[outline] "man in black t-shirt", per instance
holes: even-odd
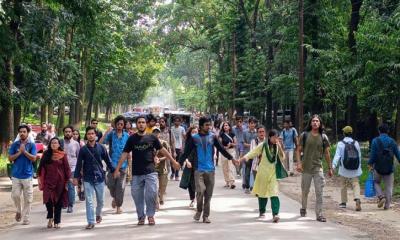
[[[147,214],[149,225],[154,225],[155,223],[154,217],[156,209],[158,189],[158,174],[155,169],[155,154],[157,150],[168,159],[171,161],[175,169],[179,169],[180,165],[161,144],[157,137],[153,135],[145,135],[146,123],[146,117],[141,116],[136,119],[136,123],[138,131],[136,134],[130,136],[125,146],[117,167],[113,177],[118,177],[120,167],[131,151],[132,153],[132,174],[131,193],[136,206],[138,218],[138,225],[144,225],[146,216]],[[146,214],[144,208],[145,204],[146,206]]]

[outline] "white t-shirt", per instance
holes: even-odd
[[[185,133],[185,129],[181,126],[178,127],[174,126],[171,129],[173,135],[175,139],[175,148],[178,149],[182,149],[183,147],[183,136]]]

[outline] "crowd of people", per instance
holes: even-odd
[[[336,152],[332,162],[330,154],[330,141],[324,130],[322,119],[317,115],[312,116],[304,132],[299,134],[289,121],[284,121],[283,130],[267,129],[251,117],[245,124],[242,117],[238,116],[232,121],[235,125],[223,118],[213,122],[209,117],[201,116],[197,124],[186,128],[182,126],[182,118],[176,116],[169,126],[167,118],[157,118],[151,115],[137,117],[134,123],[118,115],[104,134],[98,128],[98,119],[92,119],[90,126],[86,127],[84,139],[80,140],[80,131],[72,126],[64,126],[62,138],[58,138],[45,122],[41,126],[41,132],[35,136],[30,126],[24,124],[18,127],[18,137],[9,149],[9,159],[12,163],[12,191],[11,195],[16,207],[15,220],[26,225],[30,224],[30,211],[33,198],[33,162],[37,161],[35,140],[42,142],[47,147],[40,161],[38,172],[39,189],[43,191],[43,202],[47,210],[48,228],[60,228],[62,209],[67,208],[66,213],[73,213],[76,196],[86,203],[86,229],[91,229],[102,222],[102,210],[104,205],[105,187],[109,190],[112,200],[112,207],[117,215],[123,213],[125,187],[130,184],[132,197],[136,207],[138,225],[155,225],[155,215],[165,202],[165,194],[169,180],[180,181],[179,186],[189,191],[189,207],[196,209],[194,220],[210,223],[210,209],[215,183],[216,166],[221,166],[226,189],[236,189],[236,179],[242,177],[242,188],[245,194],[253,194],[258,198],[260,220],[266,218],[266,206],[269,198],[271,203],[273,223],[278,223],[280,219],[279,180],[288,177],[294,176],[296,172],[301,174],[301,202],[300,217],[307,216],[307,202],[311,184],[314,183],[316,201],[315,212],[317,221],[327,222],[323,212],[323,201],[325,180],[324,171],[331,177],[337,167],[341,185],[341,199],[340,208],[347,208],[347,185],[351,184],[354,194],[355,210],[361,212],[361,203],[359,177],[362,173],[361,164],[362,160],[360,144],[352,138],[353,129],[349,125],[342,129],[344,137],[337,145]],[[388,136],[388,125],[382,124],[379,128],[380,135],[372,141],[368,165],[374,176],[379,208],[390,209],[394,178],[394,156],[400,162],[400,154],[396,142]],[[385,192],[381,188],[382,180],[385,186]],[[24,204],[20,204],[22,192]]]

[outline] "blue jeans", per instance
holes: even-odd
[[[73,206],[75,202],[75,197],[76,193],[75,191],[75,187],[70,180],[69,182],[68,180],[68,206]]]
[[[94,183],[84,182],[85,195],[86,201],[86,215],[88,224],[94,224],[95,222],[94,207],[93,199],[95,193],[97,205],[96,208],[96,216],[101,216],[103,205],[104,207],[104,186],[105,186],[104,182],[98,183]]]
[[[134,175],[131,184],[131,192],[133,199],[135,203],[138,219],[142,219],[147,216],[152,218],[155,214],[156,206],[157,202],[158,186],[158,174],[159,173],[155,172],[150,174],[144,175]],[[146,204],[146,214],[144,209]]]

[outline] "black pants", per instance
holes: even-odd
[[[195,198],[196,193],[195,190],[195,186],[194,171],[192,171],[192,174],[190,179],[190,183],[188,188],[190,199],[191,200],[193,201]]]
[[[62,202],[62,200],[59,200],[59,202],[55,204],[54,203],[50,201],[46,203],[47,212],[47,219],[54,219],[54,224],[59,224],[61,221]]]
[[[171,177],[175,176],[177,179],[179,176],[179,170],[175,170],[172,165],[171,163]],[[182,154],[181,149],[175,149],[176,153],[176,159],[180,159],[181,154],[181,152]]]
[[[252,165],[253,159],[251,159],[245,163],[245,175],[244,180],[245,180],[243,185],[245,189],[249,189],[250,187],[250,177],[252,170]]]

